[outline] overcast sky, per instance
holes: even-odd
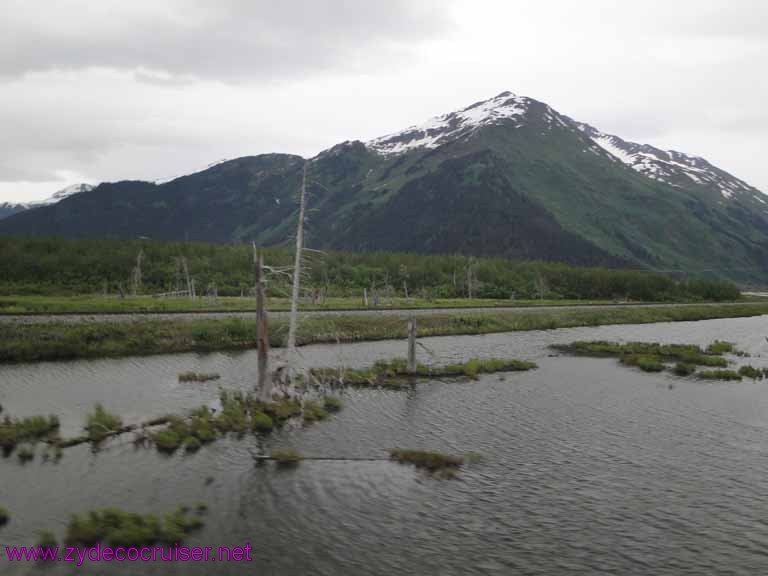
[[[165,178],[195,171],[221,159],[270,152],[290,152],[309,156],[344,140],[374,138],[508,90],[546,102],[561,112],[624,138],[700,155],[768,193],[768,164],[762,156],[768,137],[768,1],[762,0],[403,0],[215,0],[38,0],[3,0],[0,15],[0,202],[42,199],[64,186],[80,182]]]

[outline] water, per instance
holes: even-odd
[[[663,374],[650,375],[619,366],[615,360],[549,356],[548,344],[579,339],[622,339],[706,344],[717,338],[730,340],[754,355],[746,362],[768,368],[768,324],[764,317],[687,323],[568,329],[537,332],[423,339],[434,355],[423,359],[440,363],[478,356],[512,356],[537,361],[538,371],[485,376],[474,382],[423,383],[406,392],[366,390],[344,392],[345,409],[330,420],[310,427],[284,430],[267,439],[222,440],[191,456],[163,456],[152,450],[135,449],[127,437],[94,455],[86,445],[68,450],[58,464],[36,461],[21,467],[14,458],[0,462],[0,503],[10,510],[13,522],[0,530],[0,545],[31,545],[36,529],[49,528],[61,535],[70,514],[109,505],[142,512],[159,512],[203,500],[210,505],[205,528],[186,540],[190,546],[253,546],[254,563],[92,564],[79,568],[62,563],[46,569],[47,574],[541,574],[757,574],[768,564],[768,520],[762,505],[768,495],[768,382],[704,383]],[[0,367],[0,403],[16,416],[53,411],[61,416],[65,434],[78,433],[85,412],[99,400],[130,422],[215,400],[218,384],[178,383],[175,376],[183,370],[220,371],[223,386],[237,390],[252,387],[254,354],[238,353],[22,365]],[[383,457],[395,446],[484,455],[483,461],[466,467],[455,480],[438,480],[391,462],[308,461],[289,471],[254,464],[250,451],[291,446],[308,456]],[[362,365],[404,353],[403,342],[303,347],[303,360],[309,365]],[[0,559],[0,574],[26,574],[44,570]]]

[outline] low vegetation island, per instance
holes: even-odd
[[[743,357],[748,355],[739,350],[731,342],[715,341],[705,348],[690,344],[667,344],[638,342],[622,343],[603,341],[579,341],[564,345],[553,345],[552,348],[571,354],[585,356],[618,358],[621,364],[638,368],[645,372],[658,372],[669,371],[679,376],[691,376],[706,380],[731,380],[738,381],[746,378],[757,380],[768,376],[768,369],[761,369],[748,365],[744,365],[735,370],[727,369],[730,363],[726,356]]]

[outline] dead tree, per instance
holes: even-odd
[[[473,298],[474,278],[474,269],[476,265],[476,261],[474,257],[470,256],[467,263],[466,270],[467,297],[471,299]]]
[[[272,382],[269,376],[268,367],[269,342],[268,333],[268,324],[267,313],[265,307],[265,289],[263,256],[257,253],[256,248],[254,243],[254,262],[255,268],[256,290],[257,339],[258,355],[258,374],[257,389],[260,399],[265,402],[270,401],[272,396]]]
[[[296,336],[298,320],[298,304],[300,292],[301,266],[304,238],[304,221],[306,205],[306,186],[308,162],[304,161],[302,180],[299,197],[299,212],[296,237],[296,244],[291,301],[291,308],[289,322],[289,328],[287,344],[287,364],[289,373],[288,377],[291,381],[295,367],[296,351]]]
[[[187,286],[187,291],[190,298],[194,299],[194,281],[190,279],[188,267],[186,258],[184,256],[180,256],[179,259],[185,279]]]
[[[541,272],[537,272],[537,274],[534,280],[534,289],[538,295],[539,299],[542,300],[544,299],[544,296],[547,290],[547,286],[546,281]]]
[[[137,295],[141,287],[142,281],[142,270],[141,268],[144,255],[143,249],[140,249],[136,260],[136,264],[132,271],[131,279],[131,283],[132,295],[135,296]]]

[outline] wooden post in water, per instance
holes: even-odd
[[[417,372],[416,363],[416,320],[414,315],[410,315],[408,322],[408,362],[407,369],[409,374],[414,374]]]
[[[260,399],[266,402],[271,400],[272,388],[268,370],[268,354],[269,350],[268,327],[268,322],[265,307],[265,294],[263,270],[263,255],[257,253],[254,243],[254,255],[256,286],[257,343],[258,350],[257,365],[258,363],[257,389]]]

